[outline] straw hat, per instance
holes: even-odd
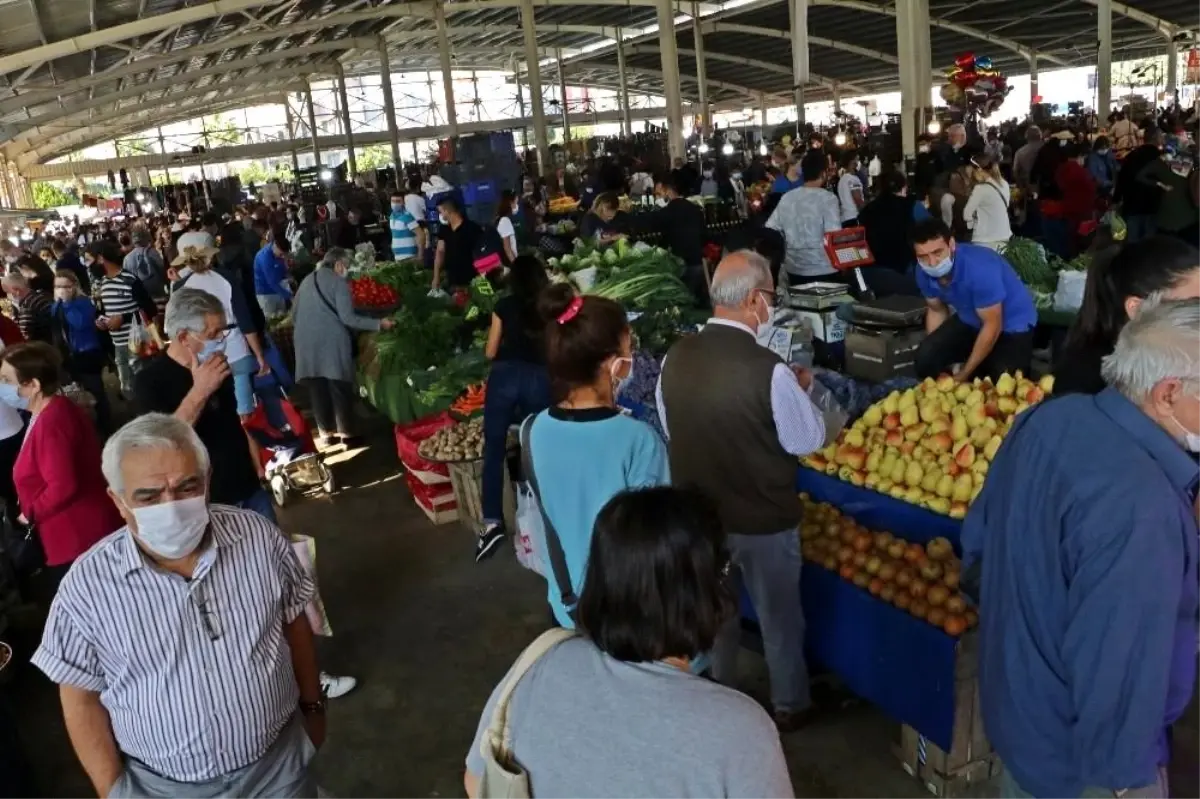
[[[203,231],[193,231],[181,235],[177,243],[178,255],[172,262],[171,266],[181,266],[198,261],[207,263],[220,252],[212,235]]]

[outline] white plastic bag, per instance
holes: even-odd
[[[545,535],[541,510],[536,497],[528,481],[518,481],[516,485],[516,504],[515,521],[517,529],[513,542],[518,561],[524,567],[544,577],[545,573],[542,555],[544,546]]]
[[[814,377],[809,394],[810,399],[822,415],[825,428],[825,440],[823,446],[827,446],[835,441],[849,419],[849,415],[835,398],[832,392]]]
[[[302,568],[312,581],[314,586],[314,593],[305,609],[305,614],[314,635],[328,637],[333,634],[323,602],[320,596],[316,566],[316,548],[315,541],[312,537],[300,534],[290,536],[291,547]]]
[[[588,267],[571,273],[571,278],[580,291],[587,292],[594,286],[597,278],[598,267]]]
[[[1054,309],[1058,311],[1077,312],[1082,304],[1086,283],[1087,273],[1082,271],[1063,270],[1059,275],[1057,287],[1054,296]]]

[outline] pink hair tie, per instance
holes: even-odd
[[[557,324],[562,325],[570,321],[576,317],[582,308],[584,299],[580,296],[576,296],[571,301],[567,307],[556,319]]]

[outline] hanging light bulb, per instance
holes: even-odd
[[[139,203],[144,203],[146,199],[144,193],[138,192],[135,196],[136,201]]]
[[[321,180],[328,182],[332,180],[333,176],[332,170],[325,169],[320,172],[320,176]]]
[[[706,143],[700,143],[697,148],[698,153],[702,155],[708,153],[710,148]]]
[[[935,136],[939,134],[942,128],[940,122],[936,120],[934,120],[928,123],[927,129],[928,133]]]
[[[734,151],[734,147],[732,143],[727,142],[722,146],[722,151],[723,155],[728,156],[733,155]]]
[[[844,132],[839,131],[834,138],[834,144],[840,147],[846,145],[847,138]]]
[[[767,145],[765,142],[760,144],[759,150],[759,154],[764,156],[768,154],[769,150]]]

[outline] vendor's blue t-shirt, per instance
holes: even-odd
[[[785,174],[781,174],[776,177],[772,186],[772,192],[781,194],[785,193],[798,186],[802,185],[803,181],[799,180],[795,181],[790,180]]]
[[[937,299],[954,308],[960,320],[972,328],[979,329],[983,325],[976,309],[1002,305],[1003,333],[1024,333],[1037,325],[1037,313],[1029,289],[1023,284],[1010,264],[992,249],[975,245],[959,243],[955,248],[950,284],[943,285],[919,268],[915,274],[922,294],[927,298]]]
[[[595,519],[603,507],[614,495],[625,489],[669,484],[668,456],[664,440],[647,424],[607,408],[570,410],[553,407],[535,417],[530,430],[530,454],[537,479],[542,506],[558,533],[576,596],[581,592]],[[574,626],[563,605],[548,562],[545,562],[549,601],[560,625],[570,628]]]

